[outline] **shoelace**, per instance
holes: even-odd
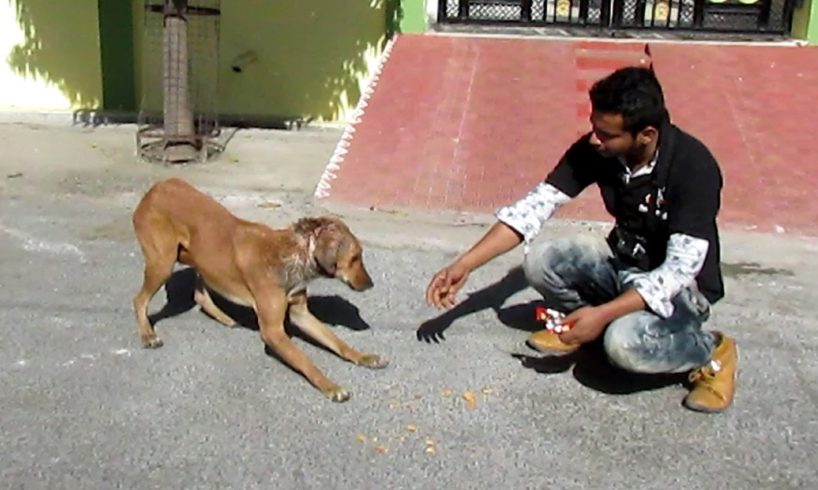
[[[724,399],[724,394],[717,390],[713,385],[717,373],[721,371],[722,365],[717,361],[711,360],[708,364],[690,373],[689,379],[691,383],[695,383],[697,388],[703,388],[705,389],[720,399]]]
[[[714,379],[717,373],[721,371],[721,363],[715,360],[711,360],[709,363],[702,367],[691,372],[689,376],[689,381],[694,382],[701,381],[709,386],[710,382]]]

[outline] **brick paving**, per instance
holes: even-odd
[[[571,142],[588,128],[587,90],[592,82],[618,67],[652,62],[663,84],[673,121],[706,142],[720,161],[726,180],[721,221],[727,227],[818,235],[818,206],[810,197],[812,186],[818,183],[818,160],[808,149],[817,127],[811,111],[818,99],[818,48],[781,46],[712,45],[688,43],[650,43],[648,56],[645,41],[635,42],[490,38],[428,35],[402,35],[397,38],[360,120],[346,137],[345,154],[328,170],[319,198],[363,207],[437,209],[489,212],[521,196],[545,176]],[[595,187],[559,211],[558,216],[585,219],[610,219],[601,207]]]

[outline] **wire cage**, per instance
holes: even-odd
[[[211,156],[221,152],[224,147],[217,141],[220,133],[217,109],[219,60],[220,0],[145,0],[141,47],[141,97],[136,142],[139,157],[144,160],[169,164],[204,162]]]

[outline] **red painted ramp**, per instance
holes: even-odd
[[[757,46],[705,46],[657,44],[651,46],[656,72],[665,87],[667,101],[674,121],[705,141],[720,161],[725,177],[721,221],[727,224],[760,229],[764,231],[775,230],[818,235],[818,202],[813,196],[813,190],[818,184],[818,155],[814,149],[818,140],[818,123],[815,118],[818,107],[818,48]]]
[[[392,45],[372,89],[362,98],[358,117],[347,129],[315,192],[317,198],[367,207],[437,209],[489,212],[522,196],[552,168],[568,145],[588,127],[587,90],[591,83],[621,65],[648,63],[644,42],[626,43],[400,35]],[[721,162],[726,182],[721,223],[736,227],[818,234],[818,206],[806,200],[809,190],[818,180],[818,163],[806,147],[816,126],[808,112],[818,98],[818,69],[818,50],[811,48],[677,44],[650,44],[652,60],[665,89],[673,120],[708,144]],[[587,219],[610,219],[602,210],[595,187],[561,210],[557,216]]]

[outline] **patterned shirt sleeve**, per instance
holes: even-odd
[[[550,184],[541,182],[524,197],[515,203],[499,209],[496,213],[497,219],[514,229],[523,236],[526,246],[538,235],[544,222],[548,220],[559,207],[571,200],[569,196]]]
[[[671,235],[668,242],[665,262],[652,271],[630,275],[623,283],[631,283],[652,311],[663,318],[669,318],[675,310],[671,300],[685,287],[692,284],[698,274],[701,270],[705,261],[709,245],[707,240],[683,234],[677,233]]]

